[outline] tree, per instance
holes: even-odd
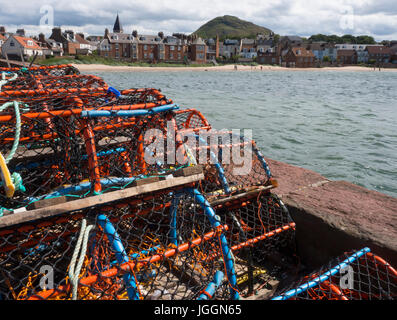
[[[280,35],[278,34],[274,34],[273,39],[273,45],[275,45],[279,43],[280,39]]]
[[[344,43],[356,44],[357,42],[357,41],[356,37],[355,37],[351,35],[344,35],[341,37]]]
[[[136,39],[138,37],[138,33],[137,30],[133,30],[132,34]]]
[[[329,56],[324,56],[323,58],[323,62],[331,62],[331,60]]]
[[[160,31],[158,34],[158,36],[162,39],[164,39],[164,33]]]

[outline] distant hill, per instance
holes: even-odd
[[[250,22],[242,20],[234,16],[225,15],[225,16],[215,18],[205,24],[193,33],[198,36],[205,39],[214,38],[218,35],[222,41],[227,38],[232,39],[251,38],[255,38],[258,33],[267,34],[272,32],[270,29],[256,25]]]

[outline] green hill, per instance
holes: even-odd
[[[226,16],[215,18],[202,26],[192,34],[194,34],[204,39],[215,38],[218,34],[221,40],[223,40],[227,38],[232,39],[251,38],[255,38],[258,33],[267,34],[272,32],[270,29],[256,25],[250,22],[242,20],[236,17],[232,16],[224,15]]]

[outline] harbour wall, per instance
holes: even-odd
[[[373,253],[383,258],[393,266],[397,267],[397,199],[387,195],[361,187],[345,181],[331,181],[317,173],[312,171],[267,158],[266,160],[270,166],[273,176],[279,182],[279,187],[273,190],[282,200],[287,207],[293,219],[296,223],[296,238],[298,254],[306,265],[316,268],[327,263],[333,258],[339,256],[345,252],[369,247]]]

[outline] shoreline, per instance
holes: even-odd
[[[81,72],[89,72],[93,71],[104,72],[159,72],[164,71],[173,72],[196,71],[202,72],[209,71],[234,71],[234,65],[215,66],[207,67],[156,67],[122,66],[115,66],[96,64],[71,64]],[[317,71],[340,72],[379,72],[378,68],[374,69],[369,67],[354,66],[338,67],[308,68],[289,68],[277,66],[272,66],[264,65],[262,69],[260,65],[251,67],[252,66],[237,65],[237,71],[273,72],[282,71]],[[385,68],[380,70],[383,72],[397,72],[397,68]]]

